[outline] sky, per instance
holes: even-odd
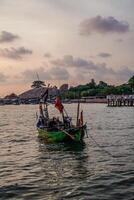
[[[85,84],[94,78],[97,82],[101,80],[116,85],[127,82],[130,77],[134,75],[134,58],[133,54],[134,50],[134,14],[133,10],[134,6],[134,0],[22,0],[0,0],[0,97],[1,97],[12,92],[19,94],[28,89],[29,89],[32,82],[37,79],[37,72],[41,80],[48,84],[59,86],[64,83],[71,85]]]

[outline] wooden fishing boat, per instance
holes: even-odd
[[[69,142],[82,142],[86,132],[86,124],[83,123],[83,110],[79,115],[79,110],[80,106],[78,102],[77,114],[77,118],[76,125],[73,125],[71,119],[71,117],[69,117],[64,107],[61,102],[60,98],[58,97],[57,97],[55,102],[55,106],[60,112],[62,116],[62,121],[57,117],[50,118],[49,115],[48,110],[48,106],[46,102],[48,95],[48,90],[42,95],[41,100],[39,106],[39,115],[37,125],[38,135],[40,139],[44,140],[44,142],[49,143]]]
[[[83,139],[85,134],[84,129],[84,127],[80,127],[82,128],[75,128],[61,130],[53,131],[49,131],[46,129],[44,129],[38,128],[39,138],[44,140],[45,142],[50,143],[67,142],[73,141],[74,142],[82,142]]]

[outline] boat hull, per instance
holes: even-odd
[[[76,142],[81,142],[83,140],[84,134],[85,134],[84,129],[80,128],[80,129],[73,130],[72,133],[70,130],[68,135],[68,132],[64,130],[62,131],[63,130],[55,131],[47,131],[46,129],[42,129],[38,128],[39,138],[43,140],[47,143],[54,143],[67,142],[71,141]]]

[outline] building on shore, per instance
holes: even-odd
[[[11,104],[16,105],[20,104],[19,99],[19,98],[15,93],[11,93],[10,95],[5,96],[2,100],[1,105],[3,101],[3,105],[10,105]]]
[[[50,100],[55,96],[58,94],[58,90],[56,86],[52,87],[51,85],[51,88],[49,84],[47,88],[46,84],[43,81],[39,80],[39,76],[37,74],[38,80],[33,81],[32,85],[31,86],[32,89],[28,90],[29,91],[23,92],[23,93],[19,95],[20,103],[23,104],[38,104],[40,100],[41,95],[44,94],[47,89],[48,89],[48,99]]]
[[[71,102],[73,103],[77,103],[78,101],[82,103],[107,103],[107,100],[105,96],[90,96],[86,97],[82,97],[81,99],[72,99]]]
[[[44,93],[45,93],[45,92],[47,89],[47,87],[37,87],[39,88],[34,88],[27,91],[19,95],[20,102],[23,104],[35,104],[39,103],[41,95]],[[58,89],[55,87],[50,87],[49,89],[48,87],[49,92],[47,93],[49,94],[48,99],[50,100],[58,94]]]
[[[49,101],[53,101],[55,97],[55,96],[59,94],[59,91],[57,87],[56,86],[52,87],[53,86],[48,85],[48,88],[43,81],[40,81],[39,79],[35,81],[34,80],[31,86],[31,89],[27,91],[26,91],[21,94],[17,96],[17,95],[13,93],[9,95],[5,96],[5,97],[0,99],[0,105],[9,105],[14,104],[12,105],[25,104],[38,104],[40,100],[41,95],[44,94],[47,89],[48,89],[48,99]]]

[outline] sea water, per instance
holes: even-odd
[[[34,200],[32,199],[39,200],[62,200],[66,199],[75,200],[130,200],[134,199],[134,108],[126,107],[110,108],[103,104],[82,104],[81,107],[84,113],[84,119],[87,123],[88,131],[88,137],[85,135],[84,144],[79,145],[51,144],[47,145],[39,141],[36,126],[36,112],[38,109],[38,105],[20,105],[14,106],[12,105],[0,107],[0,200],[8,199],[13,200]],[[76,112],[77,104],[65,104],[65,107],[69,115],[72,116],[73,123],[76,123]],[[50,115],[57,115],[57,112],[51,104],[49,107]]]

